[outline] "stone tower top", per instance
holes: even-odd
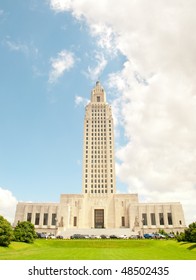
[[[96,103],[100,102],[105,103],[106,103],[106,95],[104,89],[101,85],[99,81],[98,82],[97,80],[96,85],[93,89],[91,93],[91,102]]]

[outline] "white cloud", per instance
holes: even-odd
[[[64,74],[64,72],[69,70],[73,67],[75,62],[74,55],[73,53],[66,50],[61,50],[63,51],[59,52],[56,58],[52,58],[50,59],[51,65],[51,70],[49,74],[49,83],[54,84],[52,83],[56,83],[59,78]]]
[[[0,187],[0,215],[1,215],[5,218],[11,223],[13,223],[14,219],[15,212],[17,201],[17,200],[9,190],[4,189]]]
[[[193,31],[196,25],[196,19],[195,14],[196,4],[194,0],[171,1],[151,0],[147,1],[143,0],[132,1],[128,0],[119,1],[115,0],[101,0],[94,2],[87,0],[79,1],[51,0],[51,8],[60,11],[70,11],[78,18],[85,18],[93,35],[98,37],[99,47],[111,49],[111,42],[115,42],[114,47],[128,58],[121,73],[114,73],[109,77],[110,87],[119,92],[115,100],[117,119],[121,120],[127,139],[127,144],[117,151],[117,157],[120,161],[117,174],[121,180],[127,184],[130,192],[138,192],[142,200],[159,201],[163,200],[180,201],[184,206],[187,222],[196,220],[195,212],[196,198],[196,174],[195,170],[196,164],[196,119],[195,115],[196,109],[196,88],[195,84],[196,76],[195,66],[196,62],[196,35]]]
[[[3,41],[3,45],[5,45],[10,51],[17,52],[24,54],[26,56],[33,55],[35,58],[38,55],[39,51],[34,45],[33,42],[29,43],[25,43],[20,41],[13,41],[8,37],[4,40]]]
[[[75,98],[75,103],[76,107],[81,105],[86,106],[89,101],[90,100],[83,97],[76,95]]]
[[[99,80],[99,77],[105,68],[107,64],[107,61],[104,56],[103,53],[97,52],[95,52],[94,59],[96,63],[96,65],[95,67],[91,67],[89,66],[87,71],[84,74],[93,81],[95,81]]]
[[[66,1],[52,0],[50,1],[50,5],[51,9],[55,10],[57,12],[62,12],[70,9],[71,7],[71,0]]]

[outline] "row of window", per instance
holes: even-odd
[[[103,146],[92,146],[91,149],[92,147],[91,151],[92,155],[93,153],[96,154],[107,154],[107,151],[105,146],[103,150]],[[88,147],[89,146],[86,146],[86,150]]]
[[[104,169],[102,168],[107,168],[107,164],[97,165],[91,164],[93,165],[88,166],[88,164],[85,165],[86,168],[91,168],[89,167],[94,168],[94,172],[96,173],[96,169],[99,170],[100,170],[100,168]],[[104,171],[107,172],[107,170]]]
[[[104,144],[103,143],[103,142],[91,142],[91,145],[94,145],[92,146],[86,146],[86,150],[87,149],[90,147],[91,147],[91,153],[103,153],[101,154],[105,153],[105,154],[107,153],[107,149],[106,146],[102,146],[100,146]],[[112,145],[111,147],[112,143],[110,139],[110,150],[112,150]],[[86,142],[86,145],[88,145],[88,142]],[[106,142],[104,142],[105,145],[106,145]]]
[[[46,226],[50,224],[52,224],[50,225],[55,226],[56,224],[56,217],[57,217],[56,213],[52,213],[51,218],[51,220],[49,224],[49,217],[48,213],[43,213],[43,224],[41,224]],[[32,213],[27,213],[27,221],[33,223],[35,225],[40,225],[41,218],[41,214],[39,213],[35,213],[34,221],[31,219],[33,218]]]
[[[110,138],[108,138],[106,139],[107,134],[105,133],[91,133],[91,144],[93,140],[98,141],[102,141],[102,142],[107,140],[111,140],[111,134],[112,133],[109,134]],[[86,135],[88,135],[87,132]]]
[[[95,177],[96,179],[97,177],[99,178],[103,177],[101,178],[106,178],[110,176],[107,176],[107,171],[106,169],[104,174],[104,172],[102,173],[100,174],[102,175],[98,174],[96,175],[95,173],[94,176],[92,171],[91,176],[91,178]],[[110,175],[111,179],[113,177],[112,173],[111,171]],[[85,176],[86,178],[89,176]]]
[[[108,121],[108,118],[103,118],[102,115],[100,119],[100,116],[98,119],[97,117],[99,116],[89,119],[91,120],[86,120],[86,123],[87,127],[89,123],[90,124],[94,122],[97,123],[95,122],[100,123],[104,123],[105,124],[109,122],[109,125],[111,125],[111,120],[109,119]]]
[[[150,213],[150,219],[151,225],[156,225],[156,218],[155,213]],[[164,216],[164,214],[163,213],[159,213],[158,215],[159,219],[159,224],[161,225],[165,225]],[[145,227],[148,224],[147,215],[146,213],[142,213],[142,222]],[[172,217],[172,213],[167,213],[167,223],[168,225],[172,225],[173,224]]]
[[[93,176],[93,170],[91,170],[91,177],[94,178],[92,177],[98,178],[96,177],[101,178],[99,177],[105,178],[103,177],[107,178],[107,171],[106,169],[104,174],[104,170],[97,170],[98,172],[98,174],[97,174],[95,169],[94,172],[95,173]],[[111,177],[114,177],[112,175],[111,173]],[[84,176],[87,178],[89,176]],[[87,175],[89,173],[85,174]]]
[[[94,107],[96,108],[92,107],[92,112],[96,112],[94,113],[99,112],[105,112],[106,111],[106,107],[96,107],[98,106]]]
[[[94,189],[108,189],[108,185],[106,184],[104,185],[103,183],[102,185],[98,184],[99,185],[94,184],[92,185],[91,186],[91,190]],[[85,188],[86,190],[88,187],[86,183]],[[111,189],[113,189],[113,184],[111,184]]]
[[[108,193],[108,190],[106,189],[102,190],[91,190],[90,192],[91,194],[95,194],[100,193],[98,194],[104,193]],[[85,193],[88,193],[88,191],[86,188]],[[113,193],[113,191],[111,188],[110,193]]]
[[[96,186],[97,182],[98,184],[102,184],[102,187],[104,187],[104,180],[95,180],[97,179],[93,180],[91,178],[91,188],[95,187],[96,189],[97,184]],[[107,178],[105,181],[105,187],[107,187]],[[85,187],[87,188],[88,187],[87,183],[87,179],[86,181],[85,184],[86,182]],[[111,178],[110,183],[113,183],[113,181]],[[93,183],[95,183],[95,184],[94,186]],[[100,185],[97,186],[100,187]],[[113,185],[110,186],[113,187]]]

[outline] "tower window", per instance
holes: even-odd
[[[75,226],[76,228],[77,224],[77,218],[78,217],[74,216],[73,226]]]
[[[123,215],[121,218],[121,226],[124,227],[125,227],[125,217]]]
[[[97,102],[100,102],[100,96],[97,96]]]

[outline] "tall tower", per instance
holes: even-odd
[[[84,136],[83,159],[83,185],[82,190],[83,194],[88,194],[94,196],[105,196],[111,194],[116,193],[115,163],[114,156],[114,141],[113,120],[112,115],[111,106],[106,103],[106,94],[104,90],[99,81],[97,81],[95,86],[91,93],[91,99],[90,103],[86,107],[85,117],[84,124]]]

